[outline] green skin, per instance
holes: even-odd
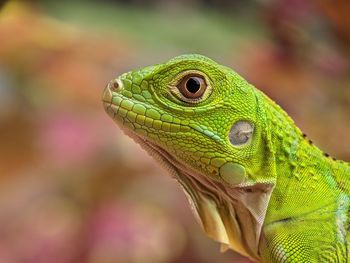
[[[317,148],[295,125],[289,116],[276,104],[260,91],[248,83],[234,71],[200,55],[183,55],[161,64],[126,73],[111,81],[104,91],[103,100],[106,111],[124,131],[160,162],[181,185],[188,197],[195,213],[204,230],[209,236],[223,244],[223,248],[230,248],[258,262],[350,262],[349,242],[350,166],[346,162],[334,160]],[[207,87],[203,95],[192,103],[183,98],[177,87],[181,79],[189,73],[195,73],[204,77]],[[246,121],[254,127],[250,139],[242,145],[234,145],[229,139],[231,127],[239,121]]]

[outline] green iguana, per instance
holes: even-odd
[[[164,63],[123,74],[109,83],[104,92],[103,99],[105,110],[122,129],[165,167],[182,186],[206,234],[212,238],[222,243],[224,248],[230,248],[258,262],[349,262],[350,223],[349,219],[350,209],[350,164],[333,159],[316,147],[295,125],[289,116],[276,104],[260,91],[248,83],[234,71],[200,55],[183,55]]]

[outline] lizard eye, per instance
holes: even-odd
[[[189,74],[182,78],[177,87],[180,92],[186,99],[195,100],[201,98],[207,88],[207,85],[205,80],[204,77],[198,74]]]

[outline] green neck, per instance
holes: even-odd
[[[287,218],[295,217],[294,214],[300,216],[327,206],[326,202],[329,203],[336,203],[336,199],[339,194],[339,180],[346,177],[346,164],[334,161],[319,149],[296,127],[291,119],[282,109],[266,97],[267,101],[265,111],[269,122],[272,145],[275,158],[276,176],[277,176],[275,188],[271,197],[265,223],[275,222]]]

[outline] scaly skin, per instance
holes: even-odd
[[[288,115],[278,106],[261,92],[248,83],[235,72],[205,57],[198,55],[184,55],[173,59],[165,63],[126,73],[111,81],[105,90],[103,98],[106,111],[128,135],[134,139],[164,166],[183,187],[205,232],[214,239],[257,262],[349,262],[349,221],[350,165],[344,162],[334,160],[317,148],[294,124]],[[179,91],[181,81],[192,73],[202,76],[205,81],[205,93],[194,101],[187,101]],[[238,125],[240,133],[235,134],[230,131],[232,126],[239,121],[245,121],[254,131],[250,134]],[[240,134],[248,134],[249,140],[240,145],[233,143],[229,136],[237,139]]]

